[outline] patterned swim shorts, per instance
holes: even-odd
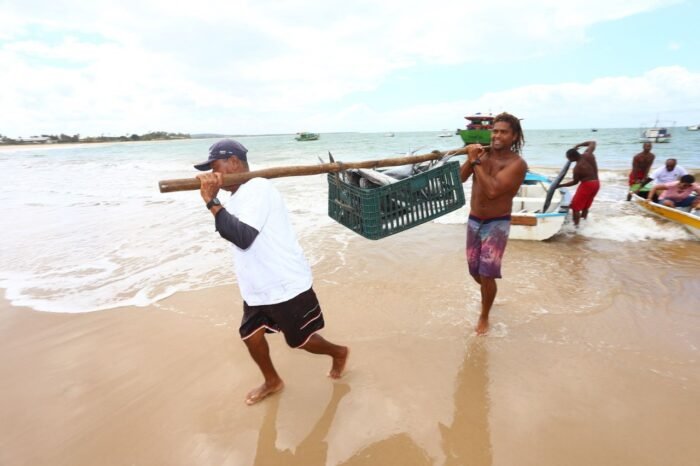
[[[501,263],[507,242],[510,229],[511,215],[487,219],[482,219],[470,214],[467,225],[466,255],[469,268],[469,273],[473,276],[482,276],[492,278],[501,278]]]

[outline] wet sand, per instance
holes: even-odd
[[[567,237],[544,243],[510,241],[488,337],[474,337],[473,329],[479,310],[479,290],[467,275],[463,251],[464,227],[428,224],[377,242],[353,238],[343,265],[331,254],[314,265],[315,284],[326,318],[325,338],[353,348],[344,378],[336,382],[326,377],[330,359],[287,348],[281,336],[269,337],[273,359],[286,384],[284,391],[252,407],[244,405],[244,396],[261,379],[237,333],[241,304],[235,285],[177,294],[150,307],[117,309],[86,314],[50,314],[0,304],[0,465],[249,465],[303,464],[308,465],[516,465],[694,465],[700,457],[700,256],[700,241],[623,243]],[[333,247],[332,238],[321,238],[321,247]]]

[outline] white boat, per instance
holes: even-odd
[[[696,131],[700,130],[700,124],[696,125],[687,126],[687,130],[692,131]]]
[[[439,137],[453,137],[455,133],[446,129],[443,129],[441,133],[440,132]]]
[[[700,216],[691,213],[687,211],[676,208],[669,207],[653,202],[647,202],[647,200],[633,193],[632,198],[635,205],[643,211],[651,214],[655,216],[681,225],[697,237],[700,238]]]
[[[644,129],[642,132],[640,139],[641,142],[666,143],[671,142],[671,134],[670,130],[666,127],[660,126],[658,120],[653,127]]]
[[[571,192],[565,188],[556,188],[566,174],[571,162],[567,162],[557,177],[553,180],[545,176],[531,172],[527,173],[525,179],[513,201],[511,220],[511,227],[509,237],[513,239],[542,241],[551,238],[560,231],[566,219],[571,198]]]

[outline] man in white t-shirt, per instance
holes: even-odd
[[[678,165],[676,159],[672,158],[666,159],[665,165],[656,169],[651,175],[655,185],[671,183],[676,181],[688,173],[682,166]]]
[[[201,183],[200,192],[208,210],[214,215],[216,228],[220,235],[231,243],[235,271],[244,305],[244,311],[239,333],[264,377],[264,383],[247,394],[245,402],[251,405],[282,389],[284,385],[271,360],[265,333],[282,332],[288,345],[294,348],[301,348],[312,353],[328,355],[333,359],[329,377],[341,378],[349,352],[348,347],[336,345],[326,340],[317,333],[325,325],[320,305],[312,287],[312,273],[291,224],[286,206],[280,194],[268,179],[255,177],[238,185],[223,187],[223,175],[248,172],[247,149],[237,141],[225,139],[210,146],[208,160],[194,166],[199,170],[213,172],[197,176]],[[233,193],[223,206],[216,196],[221,188]]]

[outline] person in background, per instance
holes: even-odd
[[[681,166],[677,164],[677,160],[674,158],[670,158],[665,161],[665,165],[653,171],[651,177],[654,181],[654,185],[660,184],[664,184],[676,181],[682,176],[689,173]]]
[[[316,354],[329,355],[333,360],[328,376],[339,379],[344,371],[349,352],[348,348],[331,343],[316,333],[324,327],[323,313],[312,286],[312,273],[291,225],[287,209],[282,197],[270,181],[264,178],[254,178],[237,185],[223,187],[223,174],[248,173],[247,149],[236,140],[224,139],[210,146],[208,160],[194,166],[199,170],[213,172],[197,176],[201,182],[200,195],[215,220],[216,231],[231,244],[234,266],[243,303],[243,315],[239,332],[251,356],[263,374],[264,383],[247,394],[245,402],[251,406],[285,387],[271,360],[265,333],[282,332],[288,345]],[[221,188],[232,193],[224,206],[217,196]]]
[[[573,177],[572,181],[565,183],[560,183],[557,187],[569,187],[580,183],[572,200],[570,205],[573,215],[574,224],[578,227],[581,218],[586,219],[590,208],[596,195],[600,188],[600,183],[598,177],[598,173],[597,162],[594,153],[596,146],[596,141],[587,141],[578,144],[566,152],[567,159],[576,163],[573,173]],[[582,155],[577,151],[581,147],[587,147]]]
[[[656,185],[652,187],[648,201],[649,203],[655,194],[660,191],[661,193],[657,202],[668,207],[691,207],[691,209],[696,209],[700,208],[700,185],[695,182],[695,176],[687,174],[682,176],[679,180],[665,184]]]
[[[527,164],[519,154],[524,140],[519,118],[507,113],[501,113],[495,117],[489,151],[479,144],[467,145],[467,159],[460,168],[460,176],[463,184],[473,174],[473,184],[471,192],[470,211],[467,228],[466,252],[470,276],[480,285],[481,295],[481,312],[476,329],[476,334],[483,335],[489,330],[489,314],[497,292],[496,279],[501,278],[501,264],[510,231],[512,201],[523,181],[527,170]]]
[[[651,152],[652,144],[646,141],[643,145],[643,151],[634,156],[632,162],[632,169],[629,175],[629,180],[630,191],[627,197],[627,201],[630,201],[632,194],[639,194],[640,189],[650,181],[649,172],[655,158],[655,155]],[[636,189],[632,187],[636,185]]]

